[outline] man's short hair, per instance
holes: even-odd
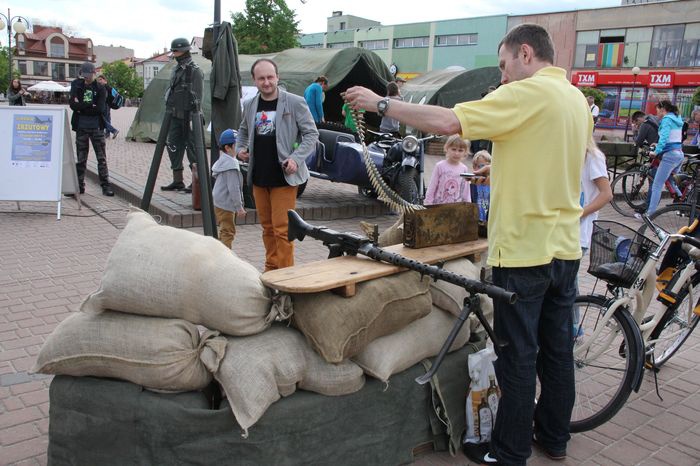
[[[258,64],[262,62],[266,62],[272,64],[274,68],[276,76],[277,74],[278,76],[278,68],[275,62],[272,60],[268,58],[260,58],[255,61],[251,67],[251,75],[253,78],[255,77],[254,72],[255,69]]]
[[[521,45],[525,44],[529,45],[533,48],[536,58],[548,63],[554,64],[554,47],[552,39],[550,35],[546,29],[539,25],[530,23],[525,23],[517,26],[507,33],[499,44],[498,49],[500,52],[501,46],[505,46],[509,50],[515,55],[517,55],[518,49]]]
[[[640,111],[635,111],[632,115],[632,120],[635,121],[639,118],[643,118],[647,115],[644,112]]]
[[[322,76],[318,76],[315,81],[317,83],[322,83],[327,85],[328,84],[328,80],[325,76],[321,75]]]

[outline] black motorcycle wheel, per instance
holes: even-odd
[[[368,187],[358,186],[358,193],[364,197],[371,199],[376,199],[378,196],[376,192],[372,187]]]
[[[308,181],[307,181],[302,184],[297,186],[298,189],[297,190],[296,198],[300,198],[301,196],[304,192],[307,186]]]
[[[416,181],[417,177],[417,170],[412,167],[407,167],[398,173],[398,193],[401,198],[413,204],[418,204],[418,189]]]

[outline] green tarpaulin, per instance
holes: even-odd
[[[408,81],[401,90],[404,100],[408,102],[437,105],[450,108],[458,103],[480,99],[482,93],[490,86],[497,86],[500,81],[501,73],[497,67],[486,67],[473,70],[454,70],[448,69],[434,70]]]
[[[343,103],[340,93],[355,85],[361,85],[369,88],[381,95],[385,94],[386,83],[393,79],[387,67],[380,57],[371,51],[360,48],[347,48],[345,49],[290,49],[277,53],[262,55],[239,55],[239,66],[243,86],[254,86],[250,69],[255,60],[262,57],[273,59],[278,66],[281,85],[294,94],[303,95],[304,90],[318,75],[325,75],[329,80],[329,88],[326,94],[324,105],[327,121],[342,121],[341,108]],[[144,92],[144,96],[126,137],[139,141],[156,141],[165,110],[163,97],[168,85],[174,63],[170,63],[160,70]],[[209,124],[210,106],[211,102],[209,76],[212,62],[198,55],[192,57],[205,74],[203,105],[206,126]]]

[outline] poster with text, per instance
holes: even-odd
[[[12,167],[23,168],[40,168],[47,169],[51,167],[51,144],[53,116],[47,115],[30,115],[14,114],[12,130],[12,151],[10,163]]]

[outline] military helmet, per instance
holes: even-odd
[[[171,51],[175,52],[176,51],[189,51],[190,49],[190,42],[185,38],[175,38],[171,43]]]

